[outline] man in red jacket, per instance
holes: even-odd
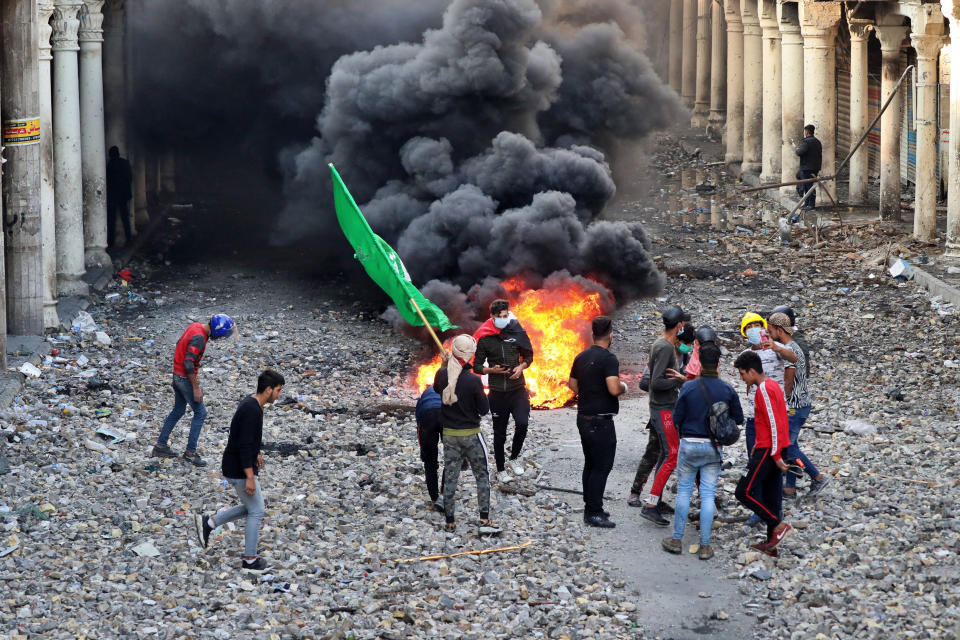
[[[193,413],[187,445],[182,457],[183,460],[201,468],[207,464],[197,453],[197,448],[200,432],[207,413],[203,401],[204,395],[198,381],[198,373],[208,337],[214,339],[229,337],[235,331],[235,323],[228,315],[216,314],[206,323],[192,323],[181,336],[175,349],[172,386],[175,394],[174,407],[164,422],[157,441],[151,453],[151,457],[176,457],[177,455],[167,444],[171,433],[189,404]]]
[[[777,556],[777,546],[793,527],[780,519],[781,510],[783,474],[788,468],[781,455],[790,446],[788,420],[785,398],[779,384],[764,374],[762,361],[755,351],[749,350],[740,354],[734,363],[740,374],[741,379],[748,385],[758,387],[754,397],[755,411],[756,442],[751,453],[746,473],[738,483],[735,494],[739,502],[754,512],[767,526],[767,540],[750,546],[768,555]]]

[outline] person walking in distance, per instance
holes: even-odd
[[[690,319],[690,315],[674,304],[661,312],[665,332],[651,346],[649,359],[650,373],[650,386],[649,403],[651,424],[657,432],[660,445],[660,453],[652,487],[641,513],[642,517],[660,526],[667,526],[670,522],[663,517],[662,502],[662,493],[670,476],[676,467],[679,440],[673,420],[673,410],[681,387],[687,378],[680,370],[680,362],[678,358],[679,334]]]
[[[240,500],[239,505],[211,516],[200,514],[195,515],[196,532],[202,549],[208,547],[211,533],[215,528],[245,517],[245,542],[241,570],[262,574],[267,568],[266,562],[258,556],[259,529],[265,510],[261,487],[258,476],[265,466],[261,453],[263,417],[263,406],[274,403],[280,397],[285,381],[282,375],[272,370],[265,370],[258,376],[256,393],[248,396],[241,401],[232,419],[227,443],[222,458],[222,473],[228,483],[233,486]]]
[[[802,428],[809,416],[813,404],[808,388],[808,377],[806,356],[799,344],[792,339],[792,323],[786,314],[777,312],[771,315],[768,321],[771,337],[795,353],[797,359],[796,363],[787,364],[785,371],[784,391],[787,401],[790,446],[786,453],[788,459],[798,459],[802,462],[804,471],[811,477],[810,496],[816,496],[827,486],[829,479],[822,475],[813,463],[799,448],[798,440]],[[787,472],[784,491],[784,496],[791,499],[796,497],[796,474]]]
[[[763,374],[763,365],[756,351],[745,351],[738,356],[734,364],[742,379],[748,386],[756,387],[754,403],[756,430],[756,442],[751,452],[745,475],[739,480],[735,493],[738,501],[757,515],[767,525],[767,539],[763,542],[750,546],[770,556],[778,555],[776,547],[793,527],[781,518],[782,490],[782,476],[788,467],[782,456],[790,444],[786,405],[781,386]]]
[[[582,481],[584,504],[584,522],[589,526],[612,529],[616,525],[609,520],[609,514],[603,510],[603,496],[608,476],[613,466],[616,450],[616,437],[614,419],[620,409],[618,397],[627,392],[627,385],[619,379],[619,360],[610,350],[612,338],[612,320],[604,315],[592,320],[593,345],[577,355],[572,365],[568,385],[577,397],[577,422],[584,458]]]
[[[700,512],[700,544],[697,556],[704,561],[714,556],[711,544],[711,531],[715,513],[715,493],[722,463],[722,451],[712,440],[710,429],[710,414],[713,403],[726,402],[731,420],[738,424],[743,424],[743,414],[737,393],[729,383],[719,379],[720,348],[710,341],[700,345],[701,372],[699,379],[686,382],[681,389],[673,414],[680,437],[678,457],[678,487],[676,499],[673,536],[662,540],[663,549],[671,553],[682,554],[682,540],[695,480],[699,474]]]
[[[517,319],[509,310],[509,301],[502,299],[494,300],[490,307],[491,317],[479,327],[473,336],[477,343],[474,371],[479,375],[488,374],[489,401],[494,433],[494,455],[499,479],[505,470],[505,448],[507,428],[511,415],[514,420],[514,432],[510,453],[511,469],[515,475],[522,475],[525,470],[519,459],[527,432],[530,413],[530,403],[523,372],[532,363],[534,355],[531,341]]]
[[[129,161],[121,157],[118,146],[112,146],[109,150],[109,157],[106,169],[108,247],[115,247],[116,221],[118,213],[124,230],[126,246],[131,244],[132,238],[129,203],[132,198],[132,171]]]
[[[441,420],[443,431],[444,465],[442,490],[445,519],[444,529],[450,533],[456,530],[455,518],[456,492],[461,470],[465,460],[469,464],[477,484],[479,515],[478,525],[480,534],[496,534],[501,531],[492,524],[490,517],[490,486],[487,462],[487,448],[481,432],[480,419],[489,412],[489,405],[481,379],[470,371],[470,361],[474,357],[477,347],[474,338],[466,333],[455,337],[451,344],[451,353],[446,365],[438,370],[434,382],[434,390],[442,396]]]
[[[207,412],[203,403],[204,394],[198,380],[198,374],[208,338],[216,340],[231,336],[235,330],[235,323],[228,315],[216,314],[207,323],[192,323],[184,332],[176,345],[174,357],[172,386],[174,393],[174,407],[164,422],[156,443],[152,450],[151,457],[176,457],[177,455],[168,445],[169,437],[180,418],[184,415],[187,404],[191,407],[193,414],[187,445],[182,457],[184,461],[203,468],[207,463],[198,455],[197,448],[200,434]]]
[[[804,180],[818,176],[821,170],[822,158],[822,144],[814,135],[815,127],[809,124],[804,127],[804,138],[794,151],[799,158],[799,166],[796,176],[798,180]],[[816,191],[814,182],[807,182],[796,185],[798,198],[803,198],[804,194],[811,190],[801,208],[805,210],[811,210],[815,209]]]

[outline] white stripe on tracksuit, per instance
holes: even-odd
[[[768,394],[765,382],[759,386],[759,387],[765,406],[771,430],[771,455],[775,457],[779,451],[778,444],[778,426],[771,402]]]

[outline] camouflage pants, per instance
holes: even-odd
[[[490,508],[490,486],[487,462],[487,448],[482,435],[479,433],[471,436],[442,436],[444,455],[444,464],[442,488],[446,521],[453,522],[455,514],[455,496],[463,460],[467,460],[476,479],[480,518],[488,518]]]

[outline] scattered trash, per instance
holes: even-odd
[[[914,273],[909,263],[902,259],[898,259],[889,269],[889,273],[894,278],[902,280],[909,280],[914,277]]]
[[[42,371],[36,366],[29,362],[24,362],[18,370],[25,375],[34,378],[38,378],[42,376]]]
[[[891,388],[885,391],[885,395],[888,399],[896,401],[904,401],[904,396],[903,391],[899,388]]]
[[[151,541],[147,540],[130,549],[139,556],[151,558],[160,556],[160,552]]]
[[[11,554],[19,548],[20,545],[18,541],[16,544],[4,548],[0,548],[0,558],[4,557]]]
[[[71,331],[85,333],[89,333],[97,331],[98,327],[93,318],[87,311],[79,311],[77,315],[73,318],[71,326]]]
[[[848,433],[860,436],[867,436],[877,434],[877,428],[875,425],[859,419],[843,421],[841,424],[845,433]]]
[[[109,444],[116,444],[125,440],[127,435],[118,432],[106,426],[102,426],[97,429],[96,434],[97,435],[109,440]],[[105,410],[108,412],[103,416],[109,415],[109,410]],[[97,416],[102,417],[98,412]]]
[[[97,331],[95,335],[95,339],[97,344],[101,346],[109,346],[112,342],[111,338],[103,331]]]

